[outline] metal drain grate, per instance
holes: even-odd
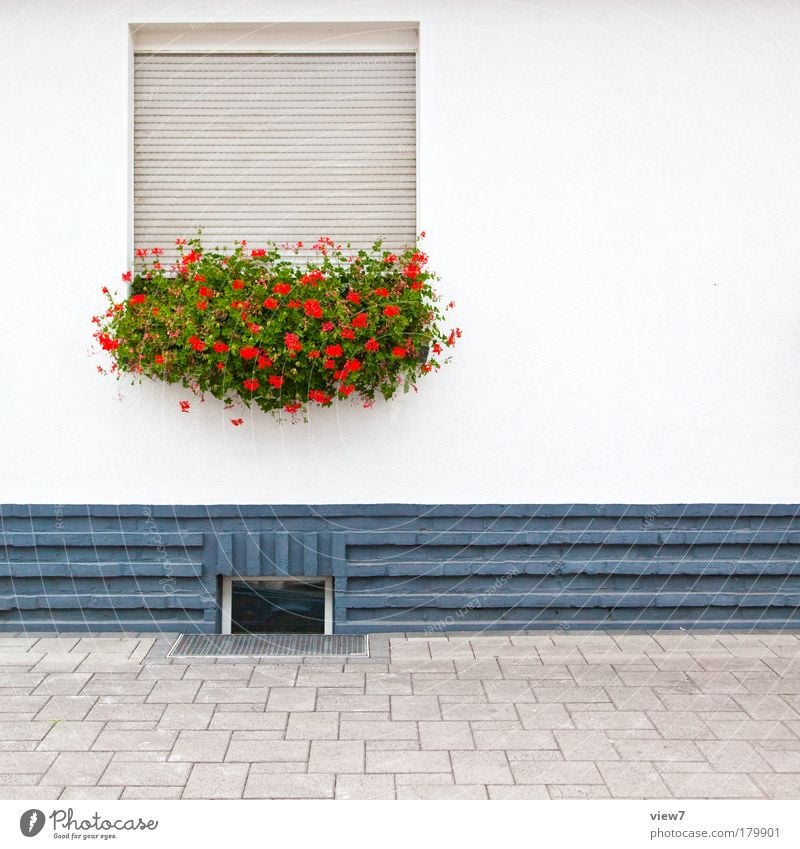
[[[328,635],[282,634],[257,635],[247,634],[228,635],[180,635],[166,657],[220,658],[234,657],[369,657],[368,637],[364,635]]]

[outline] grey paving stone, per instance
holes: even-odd
[[[438,751],[375,751],[371,750],[366,752],[366,772],[374,773],[451,773],[450,755],[446,752]]]
[[[34,691],[34,695],[76,695],[81,691],[91,678],[91,673],[51,673],[46,676]]]
[[[439,699],[435,696],[409,695],[392,695],[390,699],[391,703],[391,716],[393,720],[435,720],[441,718]]]
[[[550,798],[546,785],[489,785],[487,788],[489,798],[493,800],[525,800],[546,799]]]
[[[395,786],[393,776],[387,775],[370,775],[340,774],[336,776],[335,793],[335,799],[364,800],[388,800],[395,799]]]
[[[5,800],[24,799],[58,799],[63,791],[63,787],[51,785],[0,784],[0,799]]]
[[[308,773],[363,773],[365,769],[365,746],[364,741],[355,740],[341,741],[332,741],[312,740],[308,765]]]
[[[475,748],[472,732],[468,722],[462,721],[420,721],[418,727],[421,750],[470,750]]]
[[[737,798],[763,799],[765,795],[748,775],[741,773],[701,773],[697,774],[685,773],[663,772],[662,776],[665,782],[675,796],[681,798],[724,798],[728,799]]]
[[[414,785],[404,785],[397,788],[397,799],[404,800],[483,800],[488,798],[486,787],[479,784],[469,785],[465,784],[455,785],[436,785],[416,784]]]
[[[792,774],[762,774],[758,773],[751,776],[753,780],[768,799],[774,799],[797,800],[800,796],[800,774],[796,773]]]
[[[555,785],[559,784],[574,785],[600,784],[604,783],[594,761],[511,761],[510,766],[516,784],[540,784]]]
[[[190,799],[237,799],[242,797],[248,773],[248,764],[222,764],[198,763],[194,765],[183,793],[183,798]]]
[[[111,760],[111,753],[83,751],[79,752],[63,752],[59,754],[42,779],[41,784],[53,784],[61,786],[96,785]]]
[[[654,727],[647,714],[642,711],[620,711],[593,710],[589,711],[573,711],[572,716],[573,722],[578,729],[650,729]]]
[[[52,728],[52,723],[44,721],[25,721],[5,722],[0,719],[0,741],[37,741],[42,739]]]
[[[90,749],[104,727],[103,722],[75,721],[66,720],[55,724],[39,744],[39,750],[44,751],[85,751]]]
[[[527,730],[529,729],[497,730],[476,729],[474,733],[475,747],[480,750],[512,749],[516,750],[537,749],[557,749],[558,745],[552,731],[544,729]]]
[[[202,682],[198,680],[170,680],[156,682],[146,699],[147,703],[188,703],[193,701],[199,690]]]
[[[657,798],[668,798],[671,794],[669,789],[662,779],[661,775],[652,763],[629,761],[602,761],[596,764],[612,796],[616,798],[638,799]]]
[[[145,799],[165,800],[180,799],[182,795],[183,788],[179,786],[158,786],[154,787],[142,786],[133,786],[124,788],[122,796],[122,800],[136,799],[140,800]]]
[[[172,730],[158,729],[132,730],[117,730],[111,731],[106,728],[98,737],[92,748],[96,751],[166,751],[171,750],[178,736],[178,732]]]
[[[352,695],[348,696],[338,695],[328,695],[322,689],[317,698],[317,709],[321,711],[359,712],[388,712],[390,708],[390,697],[386,695]]]
[[[720,772],[771,772],[773,768],[768,763],[759,753],[756,747],[759,745],[740,740],[718,741],[701,740],[695,743],[714,770]],[[798,762],[798,771],[800,771],[800,762]]]
[[[783,740],[781,741],[759,741],[753,743],[754,750],[762,759],[766,761],[774,772],[781,773],[800,773],[800,741],[793,741]]]
[[[37,713],[37,718],[43,721],[80,720],[87,718],[90,711],[96,702],[96,697],[90,696],[51,696]]]
[[[0,715],[7,713],[34,713],[39,711],[43,708],[49,697],[42,695],[31,695],[29,696],[0,696]]]
[[[285,799],[317,799],[334,798],[335,777],[331,775],[311,774],[278,775],[266,773],[255,773],[251,771],[245,787],[244,798]]]
[[[339,737],[344,740],[351,739],[374,740],[418,740],[417,724],[413,722],[387,721],[341,721],[339,728]]]
[[[294,739],[303,740],[336,740],[339,735],[339,714],[334,712],[293,712],[289,714],[285,737],[288,741]]]
[[[213,714],[209,728],[215,730],[284,730],[287,723],[287,714],[276,712],[267,713],[261,712],[235,711],[221,711],[217,709]]]
[[[562,704],[518,704],[516,710],[524,728],[529,729],[567,729],[576,727],[572,718]]]
[[[452,751],[451,758],[454,776],[457,784],[513,784],[514,782],[506,755],[500,751]]]
[[[271,687],[265,709],[269,711],[314,711],[317,698],[317,689],[310,687]]]
[[[126,722],[156,722],[163,716],[166,706],[162,704],[128,703],[107,703],[97,702],[86,715],[87,720]]]
[[[614,745],[623,760],[636,762],[675,761],[687,762],[706,761],[705,756],[698,747],[699,741],[670,739],[668,740],[616,740]]]
[[[129,762],[112,760],[98,783],[102,785],[121,785],[126,787],[126,792],[122,795],[127,798],[127,788],[133,786],[151,789],[175,786],[183,787],[187,781],[191,767],[190,764],[158,762]],[[148,798],[162,798],[157,795]]]
[[[309,753],[309,742],[299,740],[281,741],[231,740],[226,756],[226,762],[289,761],[307,761]]]
[[[158,728],[176,730],[204,730],[208,728],[214,711],[214,706],[210,704],[185,704],[171,703],[166,705],[158,723]]]
[[[98,800],[112,800],[120,798],[124,789],[122,786],[113,787],[111,786],[99,786],[92,784],[84,786],[79,785],[65,786],[59,797],[60,800],[74,800],[72,801],[85,800],[89,801]]]
[[[690,712],[669,712],[647,711],[648,715],[652,723],[665,738],[674,739],[710,739],[715,736],[699,714]]]
[[[196,703],[252,703],[265,706],[269,692],[269,687],[247,687],[239,686],[239,682],[232,684],[222,681],[203,681],[195,699]]]
[[[443,703],[441,707],[442,718],[446,720],[459,721],[480,721],[503,720],[515,720],[519,718],[514,705],[498,703]]]
[[[35,751],[33,752],[0,752],[0,774],[10,775],[43,773],[50,767],[57,756],[55,752],[43,751]]]
[[[184,730],[179,733],[168,759],[169,761],[190,762],[223,762],[231,737],[231,732],[223,730]]]
[[[604,760],[608,761],[620,759],[618,753],[609,737],[610,733],[604,730],[584,730],[563,729],[552,732],[566,761]]]
[[[369,695],[412,695],[412,683],[410,673],[383,673],[381,674],[366,674],[366,694]]]

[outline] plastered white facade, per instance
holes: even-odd
[[[470,2],[132,2],[4,0],[0,9],[2,134],[0,166],[4,258],[0,294],[2,415],[0,419],[0,502],[96,503],[587,502],[797,502],[800,488],[800,2],[558,0],[550,3]],[[311,412],[309,423],[289,425],[253,410],[239,429],[214,398],[183,416],[177,402],[188,394],[177,386],[119,384],[95,374],[99,359],[89,356],[92,314],[101,307],[100,287],[118,280],[127,263],[130,203],[129,23],[165,21],[293,21],[419,21],[419,221],[444,294],[459,303],[453,319],[465,330],[453,364],[420,383],[419,391],[367,410],[343,405]]]

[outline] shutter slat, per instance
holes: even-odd
[[[254,247],[266,241],[312,243],[322,234],[358,249],[382,238],[386,247],[394,251],[414,242],[416,226],[416,58],[414,54],[222,54],[136,53],[134,61],[134,237],[137,246],[166,248],[168,262],[173,260],[175,238],[192,236],[202,227],[205,245],[232,248],[234,239],[245,239]]]

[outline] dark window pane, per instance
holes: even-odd
[[[232,581],[231,633],[324,633],[325,603],[324,581],[264,581],[260,582]]]

